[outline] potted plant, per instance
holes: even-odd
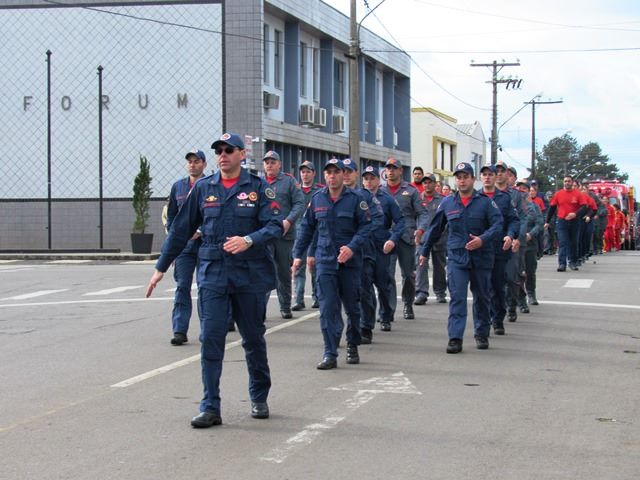
[[[140,155],[139,160],[139,171],[134,181],[133,190],[133,207],[135,214],[135,220],[133,226],[131,235],[132,253],[151,253],[153,238],[153,233],[145,233],[150,215],[150,199],[153,192],[150,185],[152,180],[149,162],[145,156]]]

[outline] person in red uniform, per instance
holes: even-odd
[[[424,186],[422,182],[424,175],[424,171],[422,167],[417,166],[412,169],[412,176],[414,181],[409,184],[417,189],[421,195],[424,190]]]
[[[558,260],[559,264],[557,269],[560,273],[566,271],[567,261],[571,270],[578,270],[577,262],[578,250],[579,228],[579,220],[584,214],[586,210],[586,200],[580,191],[574,188],[574,180],[569,174],[563,178],[563,188],[555,193],[552,198],[550,203],[550,207],[547,212],[546,219],[545,228],[548,228],[549,222],[553,215],[557,211],[556,231],[558,236],[559,245]]]
[[[615,251],[615,231],[616,215],[616,211],[611,204],[607,202],[606,206],[607,212],[607,224],[605,232],[605,252]]]
[[[623,233],[627,224],[626,217],[620,208],[619,204],[614,204],[613,207],[615,210],[614,236],[614,245],[616,250],[621,250],[622,244],[622,239]]]

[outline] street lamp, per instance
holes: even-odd
[[[602,164],[602,162],[600,161],[596,161],[595,163],[588,165],[579,172],[574,176],[576,182],[577,181],[583,173],[590,168],[594,166],[601,166]]]

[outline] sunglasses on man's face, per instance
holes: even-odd
[[[219,147],[220,148],[216,148],[215,151],[216,155],[221,155],[223,151],[224,152],[227,154],[231,154],[237,149],[234,147],[227,147],[223,148]]]

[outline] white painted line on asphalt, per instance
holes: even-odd
[[[594,281],[593,279],[569,279],[565,284],[563,287],[568,288],[581,288],[585,289],[587,288],[591,288],[592,285]]]
[[[55,290],[43,290],[29,293],[0,299],[1,301],[10,300],[24,300],[52,294],[66,291],[69,289],[59,289]]]
[[[156,376],[199,361],[202,355],[198,354],[141,374],[111,385],[112,388],[125,388]],[[319,312],[313,312],[296,319],[280,324],[266,330],[265,336],[305,321],[314,317],[319,316]],[[242,339],[236,341],[230,342],[225,345],[225,351],[241,345]]]
[[[640,305],[609,304],[596,303],[586,302],[569,302],[561,301],[539,300],[540,305],[546,304],[553,305],[575,306],[580,307],[593,307],[609,309],[623,309],[640,310]]]
[[[145,287],[141,285],[137,285],[135,286],[127,286],[119,287],[108,289],[92,292],[85,293],[83,296],[96,296],[109,295],[115,293],[121,293],[127,291],[137,289]]]
[[[302,430],[285,441],[283,445],[274,449],[260,460],[271,463],[281,464],[294,452],[310,444],[324,432],[328,431],[335,427],[349,415],[381,393],[388,393],[422,395],[401,371],[388,377],[376,377],[361,381],[336,387],[330,387],[329,390],[344,391],[351,391],[356,393],[344,402],[341,408],[333,410],[323,418],[321,422],[308,425]]]
[[[157,260],[141,260],[137,261],[128,261],[122,262],[119,264],[124,265],[155,265],[157,262]]]
[[[0,264],[8,264],[17,262],[20,260],[0,260]]]
[[[167,289],[164,291],[167,293],[172,293],[176,291],[176,287],[173,288]],[[191,290],[197,290],[197,288],[198,288],[196,283],[193,283],[191,286]]]
[[[52,264],[84,264],[89,263],[93,260],[67,259],[65,260],[56,260],[47,262],[45,263]]]
[[[131,298],[109,299],[83,300],[74,300],[50,302],[38,302],[14,304],[0,304],[0,308],[13,307],[22,307],[45,306],[70,305],[79,304],[89,304],[112,303],[129,303],[134,302],[157,301],[173,301],[174,297],[155,297],[151,298]]]

